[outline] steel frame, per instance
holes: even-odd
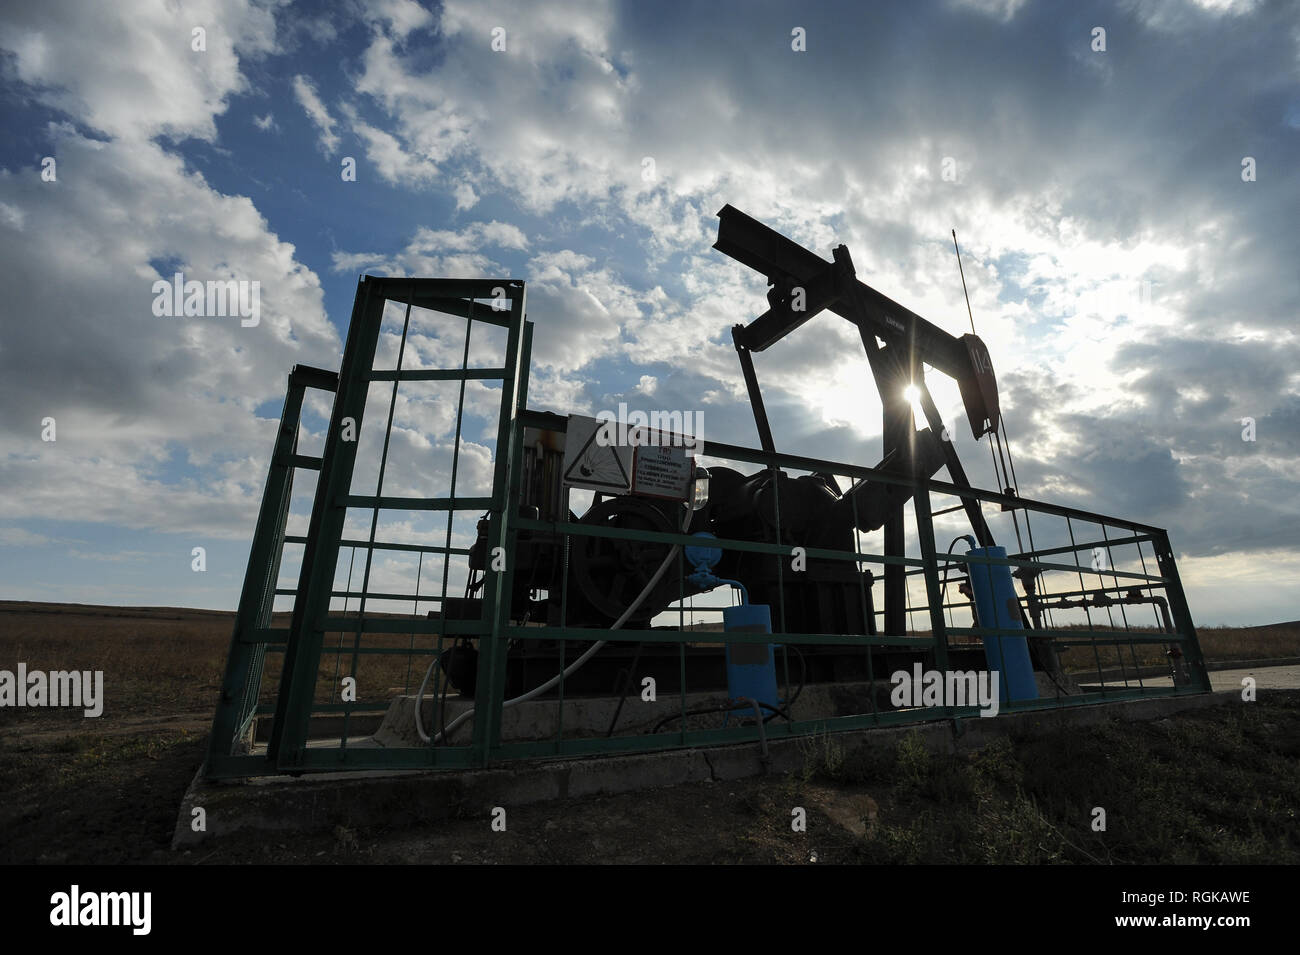
[[[526,319],[524,283],[512,280],[441,280],[365,277],[360,281],[340,373],[298,367],[292,372],[245,576],[204,775],[213,778],[352,769],[449,769],[482,766],[515,759],[610,754],[759,740],[760,726],[690,729],[684,717],[678,731],[590,738],[564,736],[564,680],[554,701],[560,712],[555,739],[536,742],[502,741],[506,651],[513,640],[594,641],[677,643],[681,649],[681,714],[686,715],[686,644],[700,642],[700,633],[686,631],[683,600],[677,629],[607,631],[561,626],[522,626],[510,620],[511,567],[486,575],[480,615],[474,618],[366,616],[365,600],[410,599],[411,595],[369,590],[369,559],[383,548],[463,558],[468,550],[451,547],[451,512],[488,512],[490,545],[512,555],[520,531],[549,532],[573,541],[589,536],[688,545],[690,536],[524,518],[510,504],[519,499],[524,427],[565,431],[564,416],[525,409],[532,326]],[[1047,600],[1110,587],[1160,591],[1168,603],[1175,633],[1150,633],[1093,626],[1029,631],[1030,637],[1068,646],[1130,648],[1153,642],[1181,646],[1193,678],[1190,686],[1156,687],[1126,684],[1087,693],[1003,705],[1012,711],[1065,707],[1141,697],[1208,691],[1210,685],[1166,531],[1161,528],[1019,497],[838,462],[711,442],[706,450],[710,458],[912,487],[919,556],[807,548],[807,557],[897,567],[901,576],[923,576],[928,635],[909,635],[897,626],[875,635],[784,633],[784,606],[773,608],[774,635],[709,632],[708,643],[776,642],[784,647],[828,643],[862,648],[871,669],[873,646],[926,651],[937,669],[947,669],[950,641],[1025,632],[953,625],[943,614],[962,604],[945,602],[941,578],[946,568],[981,563],[1079,576],[1079,591],[1042,595]],[[479,676],[472,735],[466,743],[371,749],[349,744],[349,719],[385,702],[321,703],[316,694],[325,634],[352,634],[352,646],[342,653],[356,663],[359,654],[407,652],[423,663],[444,653],[444,639],[469,634],[478,638]],[[375,496],[350,493],[358,444],[343,439],[345,418],[361,429],[371,382],[400,382],[421,380],[459,381],[460,398],[450,494],[426,498],[387,497],[381,492],[394,411],[391,402]],[[1065,521],[1071,542],[999,559],[940,552],[936,544],[932,495],[957,499],[957,509],[980,513],[981,505],[1030,510]],[[373,367],[385,302],[404,303],[403,349],[412,305],[466,320],[465,356],[459,369],[406,369],[380,370]],[[458,497],[454,486],[466,380],[498,380],[502,383],[491,497]],[[871,712],[767,725],[767,740],[861,728],[977,716],[973,706],[878,711],[873,700]],[[396,544],[375,540],[375,518],[385,508],[449,511],[448,535],[442,544]],[[323,455],[319,458],[296,454],[299,420],[306,388],[335,392]],[[293,475],[298,468],[319,472],[308,532],[303,538],[285,535]],[[477,321],[507,328],[506,359],[501,368],[468,368],[469,340]],[[1144,571],[1088,568],[1064,556],[1135,545]],[[335,589],[335,571],[344,545],[363,549],[368,557],[360,591]],[[402,651],[364,645],[367,633],[434,636],[437,648]],[[282,549],[287,543],[305,545],[297,588],[276,587]],[[342,714],[344,731],[334,746],[311,745],[313,716]],[[284,654],[273,711],[258,702],[268,653]],[[373,515],[369,540],[342,538],[347,508],[371,508]],[[788,559],[789,548],[755,541],[719,540],[716,546]],[[273,716],[269,745],[260,753],[247,744],[252,719]],[[288,629],[271,627],[275,596],[294,596],[292,621]],[[355,617],[331,611],[331,598],[360,597]],[[1075,541],[1074,523],[1100,525],[1102,540]],[[447,581],[445,560],[442,591],[429,598],[444,606]],[[1156,573],[1148,573],[1143,546],[1154,555]],[[1098,578],[1098,587],[1086,587],[1084,574]]]

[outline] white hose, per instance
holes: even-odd
[[[416,697],[415,708],[415,727],[420,738],[423,742],[428,743],[431,739],[424,729],[420,715],[420,711],[425,688],[433,669],[439,663],[439,656],[434,656],[423,678]]]
[[[530,700],[546,692],[583,665],[609,641],[602,640],[596,642],[561,672],[544,683],[521,695],[503,702],[502,708],[510,707]],[[473,706],[457,717],[432,739],[424,729],[421,717],[421,708],[424,691],[433,668],[439,660],[436,656],[427,670],[416,697],[414,711],[415,727],[422,742],[440,742],[474,714]],[[665,558],[648,583],[617,620],[608,628],[612,631],[620,629],[659,582],[678,552],[680,545],[674,544]],[[689,526],[692,511],[688,506],[682,529],[683,534]]]

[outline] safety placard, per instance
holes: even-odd
[[[683,446],[663,445],[648,445],[636,447],[632,489],[634,494],[673,500],[686,501],[690,493],[693,461]]]
[[[611,443],[611,431],[606,422],[580,415],[569,415],[567,421],[563,474],[563,481],[570,486],[611,493],[626,494],[631,486],[633,447]]]

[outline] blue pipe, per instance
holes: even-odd
[[[711,572],[722,556],[722,550],[708,542],[716,538],[708,532],[699,532],[694,535],[701,543],[685,547],[685,556],[695,569],[687,579],[702,589],[709,590],[724,584],[737,588],[742,603],[723,609],[724,632],[742,632],[771,633],[770,606],[749,603],[748,592],[741,581],[719,578]],[[780,705],[776,676],[774,644],[737,643],[724,646],[729,696],[732,700],[746,698],[777,709]]]
[[[1007,630],[1022,630],[1018,600],[1008,565],[969,563],[967,567],[975,606],[978,626]],[[983,638],[987,664],[990,670],[1000,672],[1000,698],[1002,702],[1038,699],[1038,692],[1026,637],[988,636]],[[1007,555],[1004,547],[991,546],[969,550],[966,555],[1005,559]]]
[[[748,697],[774,708],[780,707],[775,664],[774,644],[728,643],[725,648],[728,689],[728,696],[733,699]],[[771,633],[770,607],[765,604],[741,604],[724,608],[723,614],[724,630],[728,632],[742,632]]]

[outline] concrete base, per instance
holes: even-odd
[[[801,771],[816,743],[815,737],[771,740],[766,766],[755,743],[641,754],[510,763],[509,767],[464,771],[313,774],[299,777],[261,777],[238,783],[214,783],[195,777],[181,804],[172,847],[187,847],[239,831],[327,831],[336,826],[363,827],[382,825],[391,828],[467,813],[487,815],[493,806],[515,806],[549,800],[646,790],[695,782],[731,780],[755,775]],[[1113,719],[1152,720],[1180,712],[1240,702],[1239,690],[1215,693],[1106,703],[1004,715],[993,719],[944,720],[893,727],[841,732],[834,737],[847,754],[864,747],[887,751],[906,735],[915,732],[930,750],[945,753],[977,750],[999,737],[1095,724]],[[192,830],[193,808],[205,809],[206,832]]]
[[[1034,675],[1039,699],[1055,700],[1080,693],[1080,687],[1074,677],[1067,673],[1062,673],[1055,680],[1044,671],[1035,671]]]
[[[605,736],[617,711],[616,735],[637,735],[651,732],[661,721],[681,712],[682,702],[675,693],[650,701],[643,700],[637,686],[620,707],[617,697],[583,697],[566,700],[563,717],[565,738],[588,738]],[[876,711],[896,709],[889,700],[893,685],[884,679],[875,681],[811,684],[804,687],[790,711],[796,720],[814,720],[873,712],[872,694]],[[501,738],[506,742],[550,740],[557,736],[559,713],[556,698],[530,701],[502,710]],[[377,744],[387,747],[423,746],[414,725],[415,695],[396,697],[373,737]],[[1061,678],[1059,688],[1045,673],[1035,672],[1039,699],[1052,700],[1080,693],[1079,685],[1068,675]],[[685,709],[696,710],[724,702],[727,694],[715,691],[686,694]],[[446,725],[474,706],[474,701],[452,697],[447,700],[444,713],[437,715],[438,726]],[[691,730],[723,727],[726,713],[691,715]],[[472,734],[472,720],[467,720],[448,735],[450,744],[465,745]],[[432,730],[436,712],[432,698],[421,699],[421,713],[426,733]]]
[[[676,694],[663,695],[653,702],[641,699],[639,686],[632,688],[620,711],[618,697],[585,697],[565,699],[563,732],[566,738],[605,737],[616,711],[619,715],[615,735],[639,735],[651,732],[658,723],[682,711],[681,698]],[[808,685],[801,691],[791,711],[794,719],[805,720],[872,712],[873,685],[867,682]],[[502,711],[501,736],[503,742],[538,741],[556,738],[560,711],[555,698],[524,702]],[[396,697],[373,738],[384,747],[423,746],[414,724],[415,695]],[[725,703],[725,691],[687,693],[684,707],[689,711]],[[474,705],[474,701],[450,697],[436,725],[446,725]],[[691,715],[689,726],[693,730],[723,727],[727,713]],[[467,720],[449,735],[449,744],[466,745],[472,734],[473,720]],[[889,683],[877,681],[874,688],[876,710],[890,710]],[[421,713],[426,733],[434,729],[435,709],[432,699],[421,699]]]

